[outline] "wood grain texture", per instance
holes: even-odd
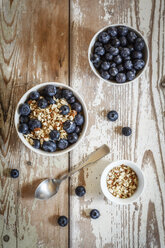
[[[83,142],[71,155],[71,164],[74,165],[95,148],[104,143],[109,144],[112,153],[92,167],[87,168],[82,172],[72,178],[71,185],[71,226],[72,230],[70,239],[72,248],[83,247],[111,248],[142,247],[140,248],[152,247],[156,248],[165,247],[165,219],[164,214],[165,190],[164,186],[165,178],[165,170],[164,166],[165,158],[165,138],[164,134],[165,130],[164,113],[165,104],[164,91],[160,84],[165,73],[164,58],[165,53],[164,48],[164,27],[164,8],[165,4],[163,0],[153,1],[131,1],[127,0],[121,1],[106,0],[90,1],[83,1],[73,0],[71,3],[71,79],[72,87],[76,88],[81,94],[87,104],[89,115],[89,125],[87,135]],[[131,25],[142,33],[148,42],[150,54],[150,59],[148,68],[144,75],[137,81],[130,85],[116,86],[108,85],[94,75],[89,67],[87,59],[87,52],[90,41],[94,34],[101,28],[107,25],[116,23],[119,23]],[[119,206],[107,201],[102,195],[100,185],[100,176],[102,171],[109,162],[121,159],[126,159],[135,161],[142,169],[145,175],[147,188],[138,202],[128,206]],[[74,190],[76,186],[81,184],[86,186],[87,193],[83,200],[74,196]],[[106,113],[110,110],[116,110],[119,114],[119,118],[117,122],[113,123],[106,120]],[[133,131],[132,137],[124,137],[120,135],[121,126],[130,126]],[[102,216],[97,220],[90,220],[89,215],[89,211],[94,208],[98,209]]]
[[[18,247],[23,248],[67,247],[68,243],[68,227],[63,230],[57,226],[57,218],[60,214],[68,216],[68,182],[66,181],[61,188],[58,195],[48,201],[38,201],[34,199],[34,191],[40,180],[46,177],[56,177],[61,173],[68,170],[68,154],[62,157],[52,158],[37,155],[26,148],[21,142],[17,136],[14,126],[14,113],[16,105],[22,95],[31,87],[41,82],[52,81],[58,81],[68,84],[68,1],[38,1],[27,0],[22,1],[18,0],[9,1],[4,0],[0,2],[0,104],[0,133],[1,151],[0,156],[1,160],[0,175],[0,212],[0,247],[5,247],[9,248]],[[10,168],[16,168],[20,170],[20,175],[19,179],[11,179],[8,174]]]

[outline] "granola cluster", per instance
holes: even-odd
[[[116,197],[124,199],[132,196],[135,192],[138,186],[138,178],[135,172],[130,167],[123,165],[116,167],[109,171],[108,175],[106,180],[108,189],[111,194]]]

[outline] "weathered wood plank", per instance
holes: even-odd
[[[152,1],[131,1],[127,0],[121,1],[102,0],[94,1],[84,1],[72,0],[71,5],[71,79],[72,86],[80,92],[87,105],[89,113],[89,125],[86,137],[82,143],[71,155],[71,162],[72,166],[76,164],[87,154],[97,147],[104,143],[109,144],[111,151],[110,155],[92,167],[84,169],[82,172],[72,178],[71,185],[71,234],[71,247],[114,247],[118,248],[133,247],[165,247],[165,222],[164,213],[165,191],[164,187],[165,177],[164,169],[165,153],[164,154],[165,146],[164,110],[165,102],[163,88],[159,85],[165,73],[164,58],[164,46],[165,42],[164,37],[164,0]],[[118,23],[131,25],[138,30],[144,35],[148,42],[150,53],[150,60],[148,69],[142,77],[137,81],[130,85],[116,86],[108,85],[97,78],[92,72],[88,64],[87,55],[88,46],[93,35],[101,28],[109,24],[113,24]],[[147,183],[146,191],[137,203],[127,206],[118,206],[106,200],[101,193],[100,182],[100,175],[105,166],[110,162],[119,159],[128,159],[136,162],[143,169]],[[114,109],[119,112],[119,118],[117,122],[113,123],[107,121],[106,116],[107,111]],[[122,137],[117,131],[120,126],[130,126],[133,131],[132,137]],[[85,185],[87,193],[83,199],[76,197],[74,193],[74,188],[79,185]],[[90,220],[87,216],[91,208],[96,208],[100,210],[101,216],[98,220]]]
[[[34,191],[36,186],[40,179],[57,176],[68,169],[68,154],[62,157],[52,158],[37,155],[27,149],[18,138],[14,126],[14,113],[17,102],[27,89],[38,83],[48,81],[58,81],[68,84],[68,1],[34,1],[30,0],[26,1],[18,1],[20,0],[8,1],[4,0],[0,2],[0,61],[0,117],[1,167],[0,171],[1,175],[0,184],[2,191],[0,191],[0,234],[1,238],[0,247],[14,248],[15,247],[25,248],[34,247],[44,248],[55,247],[67,247],[68,243],[68,228],[61,229],[56,223],[58,215],[64,215],[68,216],[68,182],[63,183],[58,196],[45,202],[34,200]],[[17,168],[20,172],[20,178],[14,180],[6,176],[7,168]],[[8,234],[9,240],[7,243],[7,236]]]

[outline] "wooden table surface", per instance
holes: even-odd
[[[1,146],[0,153],[1,164],[0,169],[0,247],[7,248],[63,248],[67,247],[78,248],[156,248],[165,247],[165,147],[165,88],[160,84],[165,78],[165,66],[164,62],[165,52],[165,0],[69,0],[0,0],[0,142]],[[37,155],[24,146],[17,136],[14,126],[14,113],[17,102],[26,91],[35,85],[47,81],[57,81],[69,85],[79,92],[87,104],[89,115],[89,126],[85,137],[80,145],[72,152],[63,156],[49,158]],[[107,84],[97,78],[91,70],[87,58],[87,52],[90,40],[99,29],[107,25],[117,23],[131,25],[143,34],[148,43],[150,55],[148,68],[142,77],[130,85],[116,86]],[[127,159],[136,162],[143,170],[147,184],[145,192],[136,203],[127,206],[117,205],[105,199],[100,189],[100,174],[108,163],[120,159]],[[34,198],[34,191],[41,178],[58,176],[77,165],[93,150],[104,143],[110,145],[111,153],[92,167],[86,168],[61,185],[58,195],[48,201],[39,201]],[[68,216],[70,221],[68,226],[62,228],[57,225],[57,218],[60,214]],[[107,121],[106,112],[115,109],[119,114],[119,119],[115,123]],[[87,192],[84,197],[79,198],[75,195],[74,191],[77,185],[84,185]],[[120,136],[121,126],[130,126],[134,133],[129,137]],[[98,209],[102,215],[98,220],[89,219],[89,211],[94,208]],[[8,174],[10,168],[17,168],[21,172],[18,179],[11,179]]]

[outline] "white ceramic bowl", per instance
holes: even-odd
[[[148,64],[149,58],[149,51],[147,43],[145,39],[142,35],[142,34],[132,27],[128,26],[129,25],[118,24],[114,24],[105,27],[99,30],[93,37],[90,43],[88,50],[88,59],[90,66],[92,70],[95,74],[97,77],[106,82],[110,84],[117,85],[124,85],[130,83],[134,81],[141,76],[144,72]],[[145,42],[144,53],[144,58],[145,64],[144,68],[137,73],[135,79],[131,80],[132,81],[127,81],[124,83],[117,83],[116,81],[108,80],[105,79],[101,77],[101,76],[97,70],[94,66],[90,59],[93,52],[94,46],[95,43],[97,39],[99,34],[103,31],[106,31],[107,28],[112,27],[118,27],[120,26],[124,26],[128,27],[131,31],[135,32],[138,36],[139,37],[143,38],[144,42]]]
[[[24,94],[21,98],[17,105],[15,113],[15,127],[18,135],[22,142],[31,150],[39,154],[48,156],[52,156],[61,155],[70,151],[74,149],[82,140],[86,132],[88,123],[88,116],[87,109],[85,103],[79,94],[72,88],[64,84],[56,82],[47,82],[35,86],[33,87]],[[46,85],[50,85],[48,84],[54,85],[57,87],[61,87],[65,89],[70,89],[81,104],[83,109],[84,117],[85,121],[83,125],[83,127],[81,133],[77,142],[71,145],[67,148],[66,149],[53,152],[54,153],[44,151],[40,149],[36,149],[28,143],[26,139],[24,138],[23,134],[18,132],[19,118],[20,114],[19,116],[18,110],[19,106],[26,101],[28,97],[31,92],[36,90],[40,90],[46,86]]]
[[[121,160],[112,163],[107,166],[102,173],[101,178],[101,188],[103,193],[106,197],[107,199],[116,203],[117,204],[129,204],[135,201],[139,198],[142,193],[144,189],[145,184],[143,172],[142,171],[134,162],[126,160]],[[121,164],[123,164],[130,167],[131,168],[135,171],[138,178],[138,186],[134,194],[130,197],[125,199],[114,197],[109,191],[107,187],[106,179],[108,174],[110,170],[117,166],[123,165]]]

